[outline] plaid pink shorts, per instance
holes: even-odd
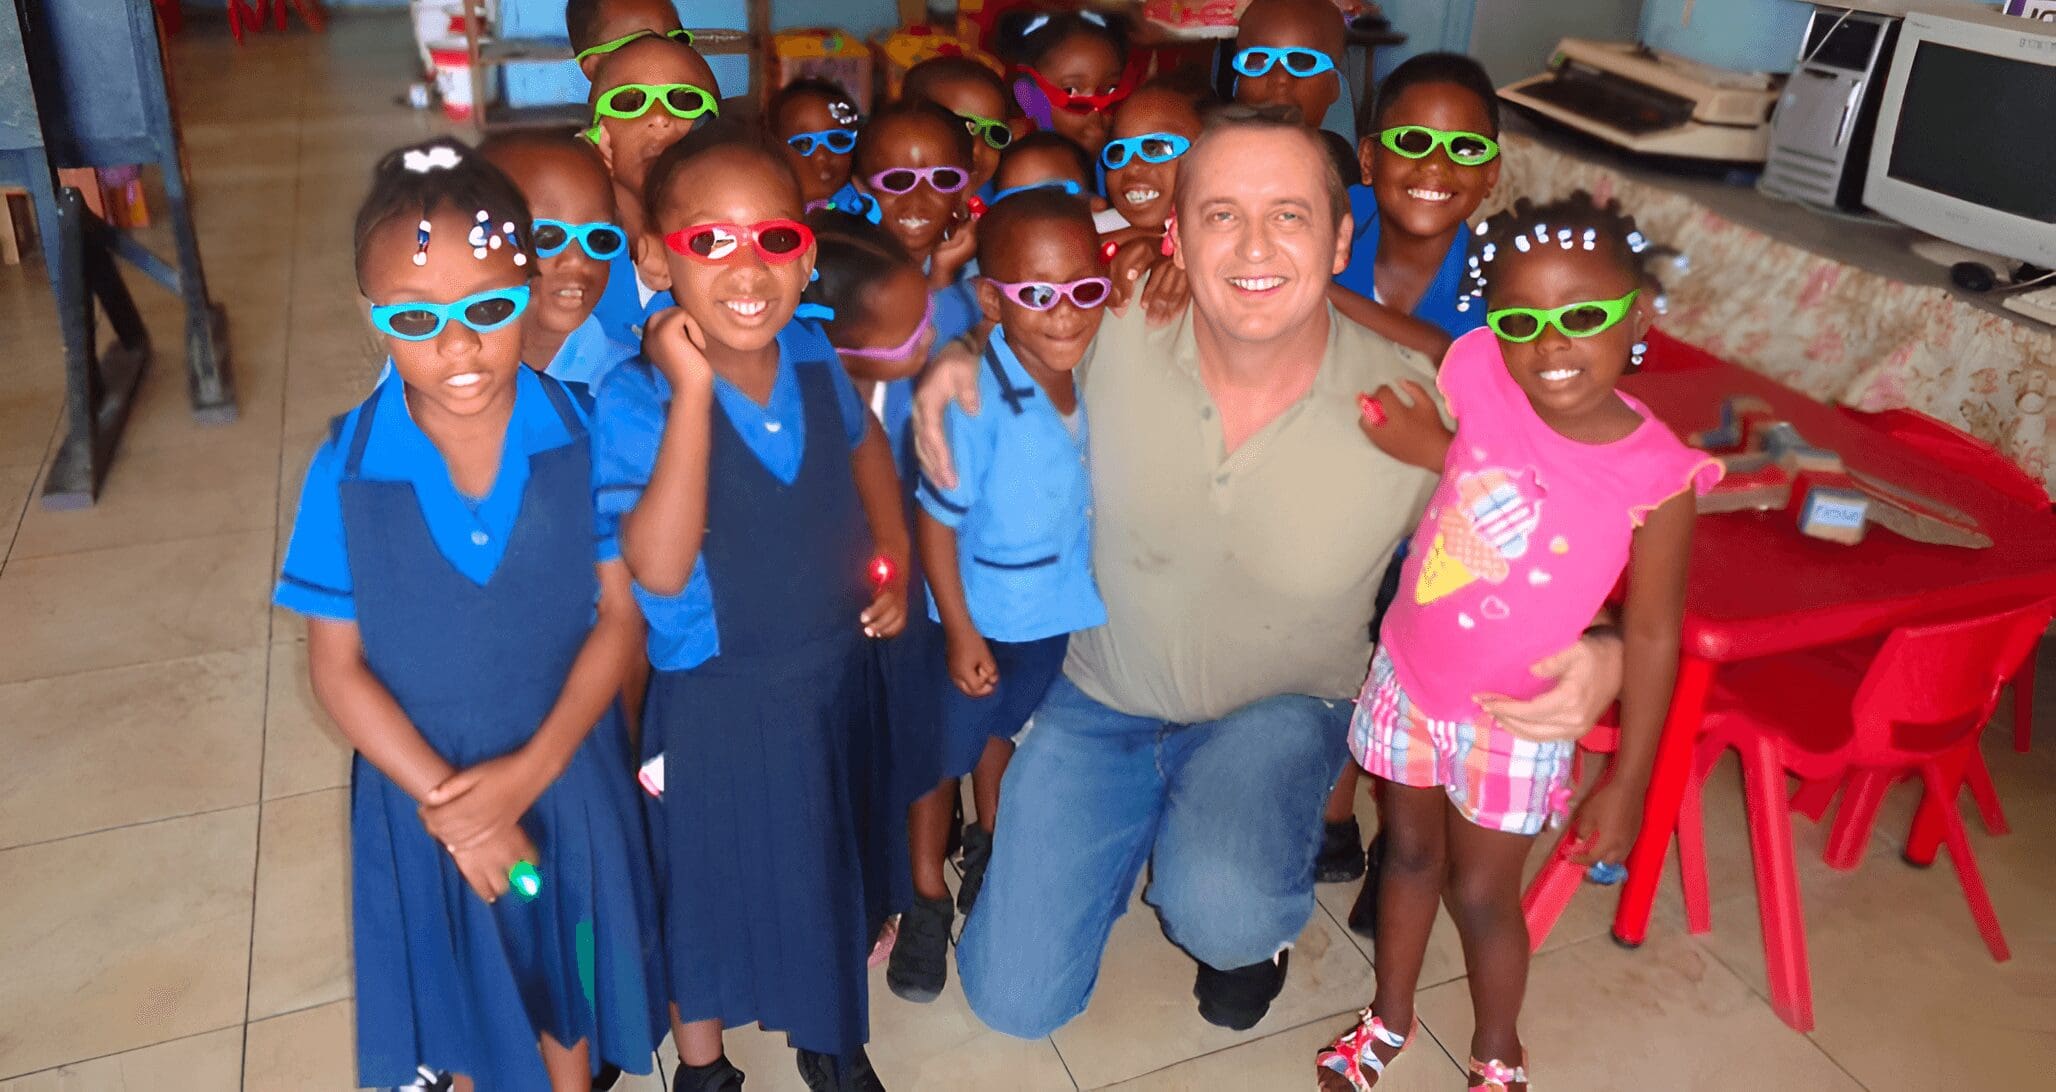
[[[1443,786],[1452,805],[1471,823],[1490,829],[1532,836],[1568,813],[1574,742],[1533,742],[1517,736],[1483,716],[1476,721],[1430,719],[1414,706],[1399,686],[1390,656],[1380,647],[1355,706],[1349,740],[1351,753],[1366,772],[1409,787]]]

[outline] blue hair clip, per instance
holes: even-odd
[[[797,319],[810,319],[822,322],[833,322],[836,316],[835,310],[827,305],[811,302],[802,302],[796,308],[793,316]]]

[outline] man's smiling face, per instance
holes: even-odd
[[[1208,134],[1183,159],[1178,189],[1177,260],[1188,274],[1194,307],[1222,333],[1237,340],[1262,343],[1286,336],[1319,313],[1333,275],[1347,264],[1350,231],[1346,215],[1338,223],[1328,180],[1332,170],[1324,150],[1307,131],[1278,127],[1252,128]],[[1264,163],[1263,171],[1247,170],[1250,163]]]

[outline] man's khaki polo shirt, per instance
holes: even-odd
[[[1413,529],[1436,481],[1433,473],[1392,460],[1369,443],[1358,427],[1357,394],[1410,377],[1434,393],[1434,370],[1423,356],[1393,344],[1330,309],[1328,347],[1311,390],[1231,454],[1225,453],[1218,413],[1199,373],[1191,310],[1170,326],[1150,328],[1138,308],[1105,319],[1084,373],[1095,519],[1092,563],[1110,622],[1071,638],[1065,675],[1092,699],[1121,712],[1184,724],[1212,720],[1260,699],[1285,694],[1353,698],[1367,672],[1375,593],[1396,547]]]

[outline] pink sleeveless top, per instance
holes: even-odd
[[[1412,540],[1398,595],[1386,617],[1381,637],[1405,694],[1433,719],[1472,719],[1480,714],[1471,696],[1484,692],[1528,699],[1552,685],[1531,675],[1532,664],[1571,645],[1590,623],[1626,567],[1633,531],[1653,509],[1688,487],[1705,493],[1721,478],[1721,464],[1684,444],[1640,402],[1622,392],[1619,396],[1645,420],[1628,437],[1594,446],[1565,438],[1541,420],[1507,370],[1497,340],[1488,328],[1460,336],[1446,356],[1437,381],[1458,424],[1437,489]]]

